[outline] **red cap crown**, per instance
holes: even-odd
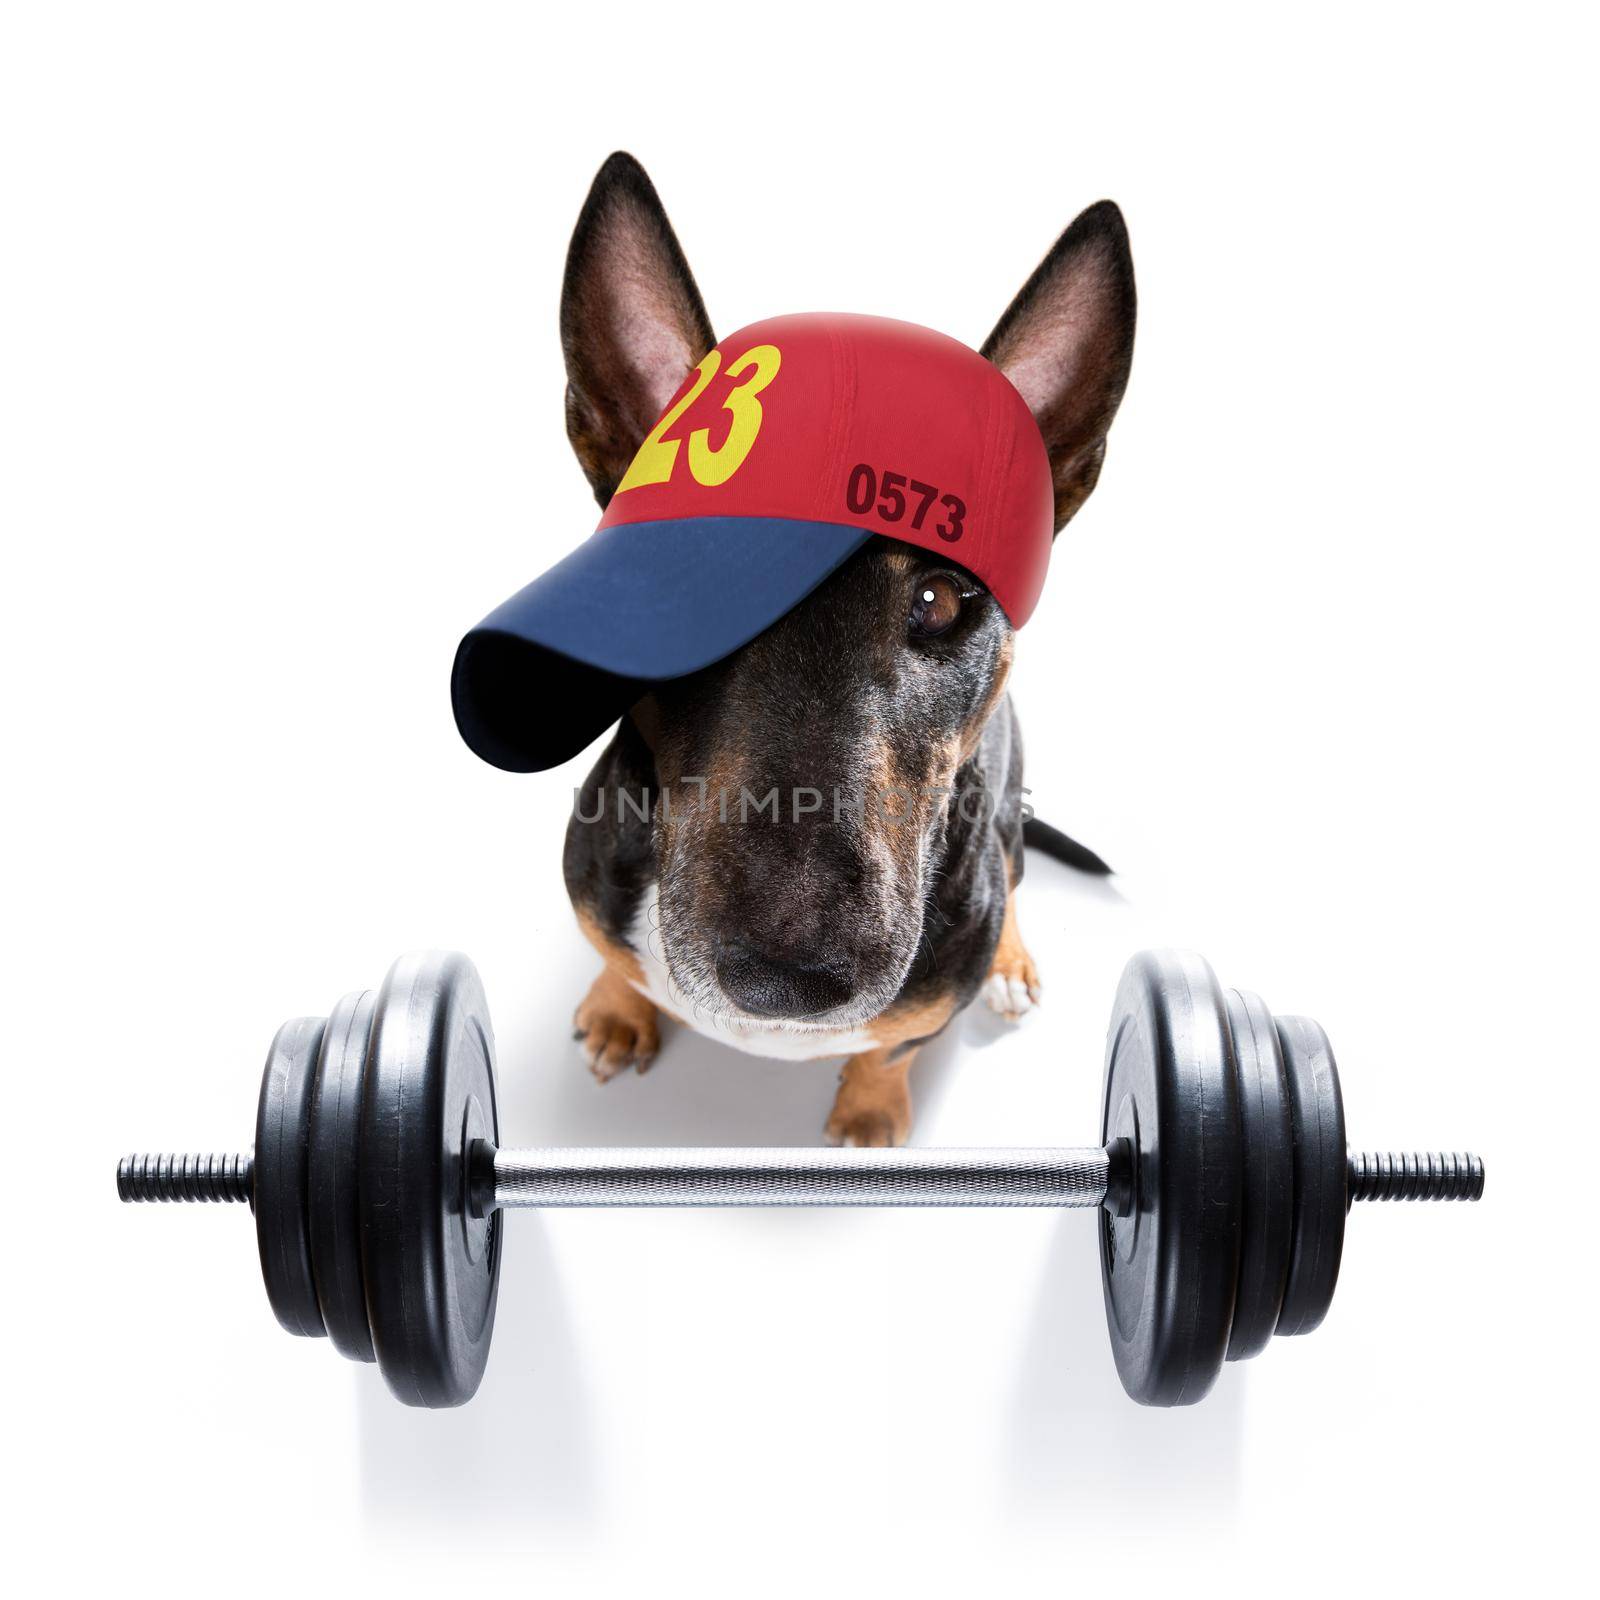
[[[636,455],[603,516],[600,527],[710,517],[781,519],[858,528],[938,552],[979,577],[1018,628],[1030,617],[1041,592],[1054,533],[1054,494],[1046,447],[1024,399],[995,366],[960,342],[914,324],[863,316],[806,313],[752,324],[720,342],[690,374]]]

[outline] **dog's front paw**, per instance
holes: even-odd
[[[912,1110],[908,1081],[911,1053],[894,1062],[887,1061],[885,1052],[873,1052],[847,1061],[841,1073],[840,1086],[823,1134],[830,1145],[863,1148],[898,1147],[906,1142],[911,1128]]]
[[[1040,1004],[1042,990],[1038,971],[1026,950],[1018,944],[997,953],[995,964],[983,987],[983,996],[987,1004],[1006,1021],[1016,1022]]]
[[[661,1046],[655,1005],[608,969],[598,977],[574,1016],[575,1036],[585,1063],[598,1082],[605,1083],[631,1068],[642,1074],[650,1068]]]

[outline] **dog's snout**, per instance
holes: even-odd
[[[828,968],[800,958],[795,951],[759,947],[748,939],[735,937],[721,941],[715,963],[716,977],[725,994],[747,1013],[762,1017],[803,1020],[820,1016],[848,1003],[852,995],[851,983]]]

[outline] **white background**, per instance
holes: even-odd
[[[1574,7],[1092,8],[758,6],[7,6],[0,41],[5,783],[5,1560],[43,1587],[322,1593],[356,1580],[399,1595],[494,1581],[541,1593],[969,1591],[981,1584],[1283,1595],[1422,1583],[1459,1593],[1545,1583],[1578,1553],[1594,1490],[1595,326],[1593,49]],[[848,308],[924,321],[977,344],[1060,228],[1102,194],[1126,209],[1142,294],[1135,372],[1098,493],[1064,538],[1015,675],[1038,808],[1123,869],[1108,889],[1036,860],[1021,909],[1047,984],[1046,1008],[1014,1035],[968,1016],[917,1070],[921,1142],[1078,1142],[1096,1130],[1103,1024],[1121,961],[1142,943],[1190,943],[1278,1009],[1318,1015],[1337,1045],[1357,1141],[1478,1146],[1491,1160],[1484,1205],[1357,1213],[1338,1299],[1324,1329],[1226,1374],[1200,1409],[1148,1413],[1123,1400],[1104,1338],[1092,1224],[1080,1214],[519,1215],[511,1220],[495,1354],[477,1402],[444,1416],[398,1409],[373,1373],[279,1332],[266,1307],[244,1212],[119,1208],[110,1180],[122,1150],[247,1141],[259,1064],[275,1024],[375,981],[402,948],[456,944],[475,955],[496,1008],[506,1127],[524,1142],[810,1142],[831,1098],[832,1067],[768,1064],[674,1033],[653,1076],[595,1088],[574,1059],[568,1016],[594,971],[559,884],[561,821],[582,766],[517,779],[473,760],[452,730],[445,682],[459,631],[585,535],[597,515],[563,438],[556,302],[566,240],[594,168],[618,145],[645,161],[679,230],[719,332],[776,311]]]

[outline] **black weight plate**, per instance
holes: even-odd
[[[1330,1305],[1339,1273],[1347,1210],[1348,1152],[1340,1086],[1331,1046],[1321,1026],[1307,1017],[1278,1017],[1276,1023],[1283,1052],[1294,1130],[1295,1190],[1293,1241],[1289,1273],[1276,1333],[1290,1335],[1311,1332],[1321,1323]]]
[[[1102,1129],[1104,1142],[1127,1138],[1132,1148],[1133,1196],[1125,1217],[1102,1210],[1101,1263],[1108,1326],[1119,1374],[1129,1396],[1146,1405],[1172,1406],[1195,1403],[1206,1394],[1220,1371],[1228,1344],[1238,1268],[1242,1179],[1238,1093],[1222,992],[1208,964],[1198,956],[1180,952],[1143,952],[1129,962],[1119,986],[1109,1031]]]
[[[307,1207],[308,1134],[316,1064],[324,1027],[324,1018],[298,1018],[285,1023],[274,1037],[264,1071],[258,1104],[253,1167],[255,1219],[263,1277],[271,1306],[283,1329],[300,1336],[322,1336],[325,1332],[318,1304],[310,1252]]]
[[[1243,1199],[1238,1285],[1227,1354],[1228,1361],[1247,1359],[1259,1353],[1272,1338],[1279,1318],[1288,1274],[1293,1223],[1293,1135],[1285,1071],[1275,1022],[1264,1003],[1252,993],[1231,989],[1226,999],[1238,1076],[1243,1158]]]
[[[500,1213],[474,1218],[468,1203],[468,1158],[473,1140],[498,1141],[491,1028],[481,983],[471,963],[460,954],[431,952],[403,957],[391,968],[377,999],[364,1083],[359,1194],[368,1318],[379,1367],[393,1393],[406,1404],[430,1407],[461,1405],[477,1390],[487,1359],[496,1303],[500,1257]]]
[[[329,1014],[319,1053],[309,1139],[308,1200],[309,1239],[315,1285],[324,1326],[334,1347],[347,1358],[369,1362],[375,1359],[367,1317],[361,1259],[358,1189],[362,1084],[375,999],[373,990],[344,996]]]

